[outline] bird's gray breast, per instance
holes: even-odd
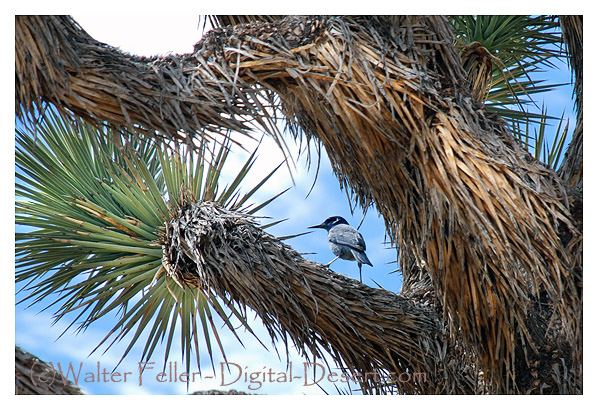
[[[329,229],[328,238],[330,248],[333,253],[343,259],[348,260],[356,260],[352,250],[360,252],[364,251],[366,247],[364,240],[360,233],[350,225],[340,224]]]

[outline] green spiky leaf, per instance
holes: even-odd
[[[218,299],[199,290],[183,289],[163,274],[161,247],[158,243],[161,229],[179,207],[191,201],[211,201],[232,209],[249,208],[247,202],[272,173],[245,195],[240,194],[241,184],[253,165],[254,153],[230,183],[221,191],[221,175],[231,148],[230,140],[212,147],[201,146],[197,152],[182,148],[175,150],[145,141],[134,135],[118,135],[109,128],[98,130],[84,123],[74,124],[49,110],[37,124],[18,127],[16,134],[16,223],[19,228],[16,237],[16,281],[25,285],[21,290],[21,301],[34,304],[52,300],[46,308],[54,307],[55,322],[75,314],[75,318],[65,330],[75,326],[81,332],[103,317],[116,318],[114,325],[95,349],[106,346],[106,350],[127,337],[128,341],[121,362],[143,335],[146,339],[141,358],[147,362],[159,344],[165,345],[165,363],[179,326],[182,354],[189,373],[193,352],[200,368],[200,351],[206,352],[213,363],[212,341],[216,341],[223,355],[223,348],[213,316],[214,312],[240,342],[234,321],[252,332],[243,314],[228,305],[224,309]]]
[[[504,15],[461,15],[448,17],[453,27],[458,49],[464,49],[473,44],[481,44],[492,57],[493,67],[492,78],[485,104],[487,110],[502,116],[509,122],[517,122],[523,132],[528,124],[539,124],[542,118],[547,118],[536,105],[532,95],[549,91],[563,84],[548,84],[545,80],[536,78],[533,74],[541,71],[543,67],[554,67],[555,60],[564,57],[561,47],[561,35],[558,22],[550,16]],[[531,105],[540,110],[536,112],[528,109]]]

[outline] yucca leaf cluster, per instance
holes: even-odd
[[[566,58],[561,43],[561,32],[558,21],[553,16],[503,15],[458,15],[449,17],[454,30],[457,48],[463,52],[469,48],[478,47],[483,50],[492,66],[484,100],[486,109],[501,116],[510,123],[512,132],[524,147],[536,158],[557,169],[561,161],[569,127],[562,114],[561,118],[549,115],[545,107],[536,103],[532,96],[552,91],[565,84],[549,83],[538,75],[545,68],[555,68],[558,61]],[[558,122],[554,135],[549,135],[547,125],[554,121]]]
[[[117,133],[109,128],[95,128],[83,122],[75,124],[49,110],[36,125],[21,125],[16,132],[16,244],[16,283],[22,286],[20,303],[48,303],[54,311],[55,322],[67,317],[71,321],[64,331],[72,327],[84,330],[101,318],[111,318],[114,325],[96,348],[106,344],[107,348],[127,337],[129,341],[123,359],[143,335],[147,336],[141,360],[147,361],[159,345],[165,349],[165,361],[178,334],[188,372],[194,352],[199,368],[201,352],[207,352],[212,362],[213,350],[211,342],[216,341],[224,355],[217,325],[223,323],[236,336],[235,325],[241,323],[251,332],[243,315],[217,298],[197,289],[182,288],[164,274],[160,238],[165,225],[179,208],[196,201],[209,201],[226,208],[252,214],[272,200],[255,205],[249,203],[250,198],[273,174],[274,170],[244,195],[239,188],[255,161],[255,151],[228,185],[223,186],[221,175],[231,150],[230,140],[194,151],[184,147],[168,147],[132,134]]]

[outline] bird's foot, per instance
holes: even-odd
[[[330,265],[338,259],[340,257],[337,257],[333,259],[333,260],[324,266],[328,269],[329,269]]]

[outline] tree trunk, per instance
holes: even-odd
[[[364,206],[373,202],[385,220],[389,234],[397,247],[405,284],[401,296],[392,297],[301,265],[291,252],[279,256],[288,279],[260,285],[271,275],[267,269],[262,279],[249,275],[257,266],[201,265],[209,251],[198,249],[184,261],[193,284],[254,308],[271,330],[278,329],[317,355],[316,341],[349,367],[362,370],[375,366],[394,373],[399,366],[412,370],[427,369],[438,383],[439,374],[430,361],[441,360],[445,381],[443,392],[523,393],[528,392],[576,393],[581,391],[580,277],[582,260],[573,254],[582,239],[563,181],[520,148],[501,121],[487,114],[473,96],[447,20],[440,16],[289,17],[282,20],[215,29],[206,35],[191,54],[150,60],[123,54],[88,37],[71,19],[52,17],[17,17],[16,32],[17,115],[32,113],[46,102],[98,123],[105,121],[116,127],[133,127],[148,135],[177,140],[181,130],[189,144],[197,132],[204,139],[228,129],[245,132],[255,124],[281,139],[271,118],[277,110],[284,114],[298,137],[316,138],[326,149],[338,178]],[[368,316],[372,328],[387,330],[389,341],[377,335],[362,339],[366,330],[359,327],[361,316]],[[464,380],[453,364],[464,356],[473,356],[473,371]],[[377,298],[392,298],[391,324],[376,312],[387,312]],[[435,392],[435,385],[404,387],[402,392]],[[275,296],[290,305],[284,314],[267,300]],[[231,245],[231,258],[243,261],[243,250]],[[397,344],[409,342],[415,346],[405,354]],[[171,277],[176,278],[181,267],[171,261]],[[365,359],[352,354],[362,343]],[[186,242],[193,251],[198,244],[191,235]],[[292,312],[300,323],[285,323]],[[244,274],[253,281],[235,282]],[[348,315],[348,303],[359,304]],[[440,307],[439,313],[427,307],[433,303]],[[440,357],[432,347],[445,347]],[[331,334],[335,322],[344,325]],[[227,241],[236,240],[233,228]],[[417,351],[426,342],[430,348]]]

